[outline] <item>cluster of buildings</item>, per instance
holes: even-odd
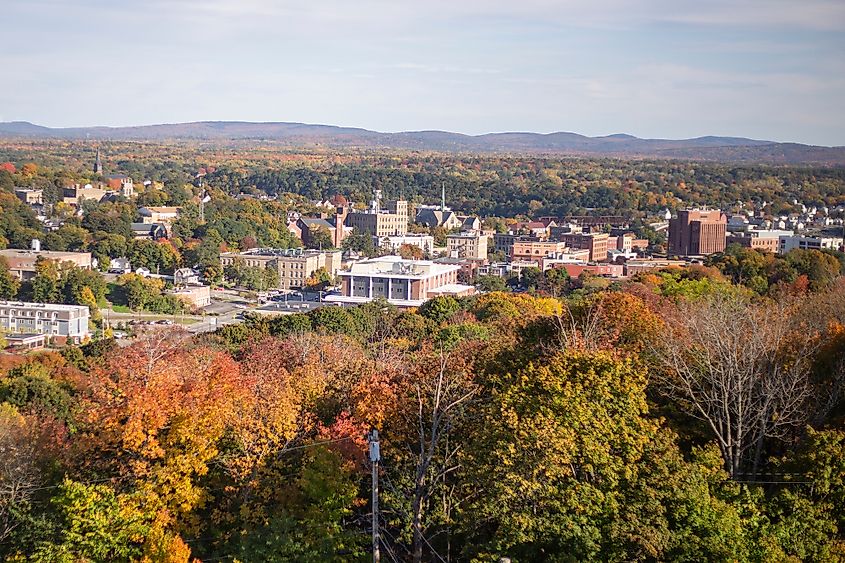
[[[724,251],[728,244],[737,244],[743,247],[783,254],[795,249],[821,249],[841,250],[845,244],[845,235],[842,231],[842,220],[833,220],[825,209],[823,222],[816,221],[808,228],[809,218],[799,215],[772,220],[764,217],[762,213],[736,214],[729,216],[720,210],[700,209],[679,210],[677,216],[669,220],[668,231],[668,255],[677,257],[697,258]],[[810,216],[818,218],[817,210],[813,207]],[[832,229],[839,229],[837,234]]]

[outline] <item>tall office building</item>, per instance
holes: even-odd
[[[669,230],[669,254],[679,256],[703,256],[724,251],[726,243],[727,216],[719,210],[688,209],[679,211],[677,218],[670,219]]]

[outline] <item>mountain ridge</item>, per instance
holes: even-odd
[[[427,130],[386,133],[362,128],[292,122],[206,121],[115,127],[99,126],[85,127],[51,128],[24,121],[0,122],[0,138],[14,138],[87,139],[109,141],[269,141],[295,147],[322,146],[341,148],[371,148],[456,152],[541,154],[584,156],[623,156],[754,162],[781,164],[804,164],[845,165],[845,147],[829,147],[727,136],[704,136],[687,139],[649,139],[621,133],[593,137],[566,131],[539,133],[522,131],[498,132],[473,135],[436,130]]]

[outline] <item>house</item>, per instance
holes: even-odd
[[[110,190],[114,191],[127,198],[131,198],[135,194],[133,181],[131,177],[121,174],[107,175],[107,184]]]
[[[145,239],[158,240],[168,238],[167,226],[162,223],[131,223],[131,229],[134,239]]]
[[[110,260],[109,268],[108,273],[114,273],[123,274],[131,272],[131,265],[129,259],[125,257],[118,257]]]
[[[174,284],[178,286],[185,285],[192,285],[200,283],[199,274],[191,268],[180,268],[174,271]]]

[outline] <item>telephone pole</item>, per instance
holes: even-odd
[[[379,494],[378,485],[378,467],[380,459],[380,449],[378,431],[374,428],[368,436],[369,440],[369,449],[372,468],[372,535],[373,563],[380,563],[380,549],[378,501]]]

